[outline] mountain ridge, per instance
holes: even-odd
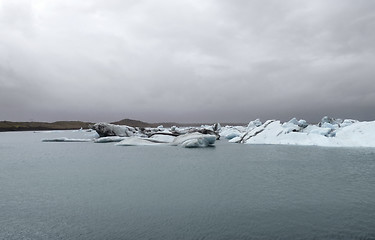
[[[44,122],[26,122],[0,121],[0,132],[17,131],[32,131],[55,130],[71,130],[83,128],[86,129],[90,127],[95,122],[75,121],[66,121]],[[182,123],[170,122],[150,123],[138,120],[130,119],[126,118],[118,121],[112,122],[112,124],[121,125],[125,125],[135,127],[156,127],[162,125],[165,127],[178,126],[176,127],[189,126],[193,126],[210,125],[215,123]],[[220,123],[223,125],[245,125],[247,124],[241,123]]]

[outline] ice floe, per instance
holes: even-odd
[[[94,140],[95,143],[106,143],[115,142],[119,142],[127,138],[125,137],[113,136],[111,137],[102,137],[95,139]]]
[[[375,121],[369,122],[362,122],[350,119],[341,120],[327,117],[323,117],[321,121],[317,124],[308,124],[305,120],[293,118],[289,121],[283,123],[277,120],[268,120],[263,123],[258,119],[252,121],[246,126],[221,126],[220,124],[208,125],[203,125],[200,127],[178,127],[174,126],[170,128],[159,126],[155,128],[136,128],[127,126],[104,123],[97,123],[92,126],[93,132],[88,136],[86,131],[80,130],[80,134],[85,133],[86,138],[49,138],[41,140],[44,142],[88,142],[103,143],[116,142],[118,146],[179,146],[189,148],[193,148],[208,147],[214,145],[216,140],[221,139],[232,143],[251,144],[275,144],[298,145],[309,145],[331,147],[375,147]]]
[[[58,137],[60,138],[50,138],[42,139],[42,142],[91,142],[94,140],[90,139],[75,139],[63,137]]]
[[[157,137],[154,136],[149,138],[136,137],[136,136],[126,138],[120,142],[115,145],[119,146],[162,146],[160,145],[169,146],[179,146],[187,148],[196,148],[212,146],[216,140],[216,136],[212,135],[197,133],[188,133],[176,137],[164,135],[160,135]]]

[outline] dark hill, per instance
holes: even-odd
[[[91,124],[94,124],[90,122],[74,121],[58,121],[50,123],[48,122],[18,122],[4,121],[0,121],[0,132],[11,131],[30,131],[53,130],[67,130],[85,128],[83,129],[88,129]],[[162,124],[164,127],[179,126],[177,127],[188,126],[192,126],[194,127],[208,124],[210,125],[214,123],[179,123],[171,122],[153,123],[149,123],[138,120],[128,119],[123,119],[123,120],[112,122],[112,124],[121,125],[125,125],[135,127],[156,127]],[[247,125],[245,124],[222,124],[223,126],[228,125]]]
[[[50,130],[68,130],[73,129],[88,128],[91,123],[87,122],[75,121],[59,121],[50,123],[46,122],[18,122],[4,121],[0,121],[0,132],[9,131],[29,131]]]
[[[165,127],[169,127],[176,126],[180,127],[185,126],[200,126],[206,124],[204,123],[181,123],[169,122],[151,123],[144,122],[139,120],[127,119],[123,119],[123,120],[112,122],[112,124],[121,125],[125,125],[135,127],[156,127],[162,125]]]
[[[162,125],[165,127],[180,126],[187,126],[186,124],[182,124],[171,122],[153,123],[149,123],[138,120],[128,119],[123,119],[123,120],[112,122],[112,124],[121,125],[125,125],[135,127],[156,127]],[[188,124],[189,126],[194,125],[194,126],[198,124]]]
[[[154,127],[154,124],[149,123],[138,120],[128,119],[124,119],[119,121],[113,122],[112,123],[112,124],[121,125],[125,125],[133,127]]]

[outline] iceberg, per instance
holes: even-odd
[[[269,120],[257,127],[252,121],[246,130],[230,140],[231,143],[256,144],[275,144],[298,145],[309,145],[331,147],[375,147],[375,121],[369,122],[360,122],[356,120],[347,119],[345,120],[323,117],[321,121],[316,125],[310,125],[304,120],[298,120],[294,118],[289,121],[284,123],[274,120]]]
[[[177,145],[188,148],[206,147],[211,146],[215,143],[217,135],[204,134],[196,132],[192,133],[190,133],[179,136],[174,139],[171,143],[171,145],[177,146]]]
[[[241,132],[241,128],[237,127],[227,126],[224,127],[223,126],[219,134],[221,138],[224,138],[229,140],[239,136],[243,130]]]
[[[295,118],[283,123],[278,120],[268,120],[263,123],[258,119],[252,121],[246,126],[222,126],[218,123],[213,125],[203,125],[200,127],[177,127],[165,128],[161,125],[156,128],[135,128],[127,126],[104,123],[98,123],[92,126],[93,131],[90,134],[90,138],[80,138],[81,134],[75,138],[52,138],[42,139],[43,142],[86,142],[103,143],[116,142],[118,146],[179,146],[187,148],[197,148],[213,146],[216,140],[225,139],[231,143],[252,144],[274,144],[297,145],[309,145],[331,147],[375,147],[375,121],[367,122],[361,122],[357,120],[349,119],[342,120],[324,116],[318,124],[309,124],[303,119],[298,120]],[[83,133],[88,134],[80,129],[77,133]]]
[[[209,142],[204,138],[194,138],[196,139],[191,139],[187,140],[180,144],[182,147],[189,148],[193,148],[206,147],[210,146]]]
[[[349,119],[345,119],[341,124],[340,126],[343,127],[350,126],[351,124],[359,122],[358,120]]]
[[[115,145],[118,146],[153,146],[166,144],[160,142],[154,141],[150,139],[133,136],[134,137],[128,137],[123,140]]]
[[[253,129],[262,125],[262,123],[259,119],[255,119],[257,120],[251,121],[250,122],[247,127],[247,131],[248,129],[249,131]]]
[[[162,142],[169,143],[173,142],[173,140],[177,137],[175,136],[163,134],[155,134],[151,136],[150,139],[152,139]]]
[[[333,138],[337,139],[339,145],[345,147],[375,147],[375,121],[369,122],[358,122],[358,121],[346,126],[341,128],[336,131],[336,136]]]
[[[179,146],[187,148],[195,148],[208,147],[214,144],[216,139],[216,135],[209,135],[198,133],[188,133],[181,136],[166,139],[166,137],[170,137],[172,136],[163,135],[162,139],[158,138],[159,137],[143,138],[134,136],[132,137],[128,137],[115,145],[118,146],[158,146],[162,145],[167,146]]]
[[[95,139],[94,140],[95,143],[104,143],[115,142],[119,142],[125,139],[126,137],[113,136],[111,137],[102,137]]]
[[[97,123],[90,127],[98,133],[100,137],[115,136],[124,137],[128,137],[133,136],[136,131],[135,128],[123,125],[118,125],[106,123]]]
[[[90,139],[75,139],[63,137],[59,137],[61,138],[52,138],[42,139],[42,142],[91,142],[94,140]]]
[[[42,139],[43,142],[84,142],[105,143],[116,142],[116,146],[156,146],[160,145],[171,146],[179,146],[188,148],[207,147],[212,146],[220,135],[211,129],[221,130],[220,124],[216,124],[213,126],[206,126],[198,128],[189,127],[185,128],[181,128],[173,127],[169,129],[159,126],[156,128],[135,128],[127,126],[110,124],[108,123],[97,123],[91,126],[93,130],[90,134],[90,139],[78,139],[62,137],[56,138]],[[81,130],[75,131],[73,133],[87,133]]]

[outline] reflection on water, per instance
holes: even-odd
[[[218,142],[216,148],[196,149],[187,149],[175,147],[118,147],[113,144],[75,143],[42,143],[39,139],[55,136],[74,137],[80,133],[0,133],[0,239],[375,239],[375,149],[345,149],[286,146],[242,145]]]

